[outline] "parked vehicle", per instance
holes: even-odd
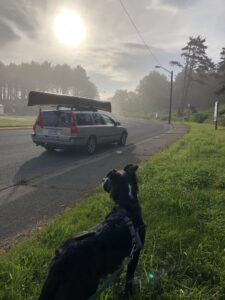
[[[96,100],[93,100],[95,105],[91,105],[90,99],[86,99],[89,106],[80,105],[79,99],[82,103],[86,103],[83,98],[74,97],[74,104],[67,105],[69,98],[66,96],[60,96],[62,103],[53,109],[45,111],[40,110],[36,121],[33,127],[32,141],[38,146],[43,146],[46,150],[63,149],[68,149],[80,147],[84,147],[88,154],[92,154],[95,152],[98,145],[116,142],[123,147],[126,143],[127,135],[127,129],[122,126],[110,115],[104,112],[98,111],[97,108]],[[100,103],[99,107],[103,108],[102,103]],[[46,97],[46,92],[43,96]],[[58,103],[58,98],[55,102]]]

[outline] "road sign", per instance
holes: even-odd
[[[215,103],[214,111],[214,115],[215,129],[217,129],[218,121],[218,108],[219,104],[217,100]]]

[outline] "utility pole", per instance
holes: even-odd
[[[159,65],[158,65],[154,67],[156,68],[160,68],[164,70],[170,74],[170,96],[169,105],[169,109],[168,124],[171,124],[171,120],[172,108],[172,103],[173,87],[173,70],[169,71],[169,70]]]

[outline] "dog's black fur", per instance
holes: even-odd
[[[140,238],[143,245],[145,236],[145,228],[137,196],[138,189],[137,180],[135,172],[138,167],[133,165],[128,165],[121,171],[112,170],[104,180],[103,185],[104,190],[110,193],[115,205],[111,212],[102,223],[90,230],[74,237],[66,241],[58,251],[52,261],[48,275],[40,296],[39,300],[80,300],[87,299],[96,292],[100,280],[106,275],[114,272],[120,265],[125,257],[129,256],[133,245],[130,231],[128,226],[122,216],[126,215],[132,222],[134,227],[139,233]],[[132,291],[132,282],[134,277],[134,273],[139,259],[140,248],[134,254],[133,258],[129,263],[127,269],[125,289],[125,295],[129,295]]]

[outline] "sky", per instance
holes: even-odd
[[[73,67],[80,65],[86,70],[91,81],[95,83],[102,99],[113,95],[116,89],[134,90],[142,78],[154,70],[155,65],[161,65],[169,70],[173,67],[168,63],[172,60],[180,60],[181,48],[185,46],[190,36],[195,37],[199,35],[206,38],[207,53],[214,62],[219,62],[221,49],[225,46],[225,28],[224,24],[225,14],[225,4],[223,0],[121,0],[150,50],[150,52],[143,43],[121,5],[120,0],[0,0],[0,61],[6,64],[36,61],[41,63],[47,60],[53,65],[66,63]],[[59,41],[55,33],[54,22],[57,15],[65,9],[75,12],[83,22],[86,34],[82,42],[77,45],[67,45]],[[175,74],[180,70],[174,70]]]

